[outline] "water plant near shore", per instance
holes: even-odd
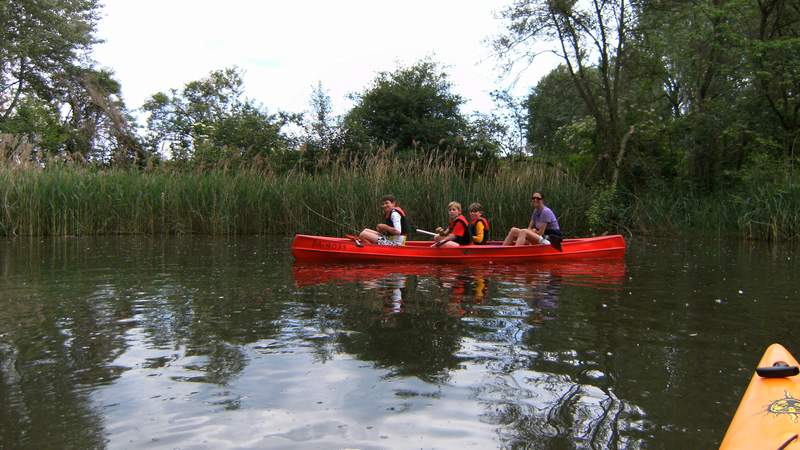
[[[550,202],[558,206],[563,221],[574,228],[582,219],[581,209],[586,203],[581,198],[579,183],[557,168],[532,162],[494,167],[481,175],[467,176],[470,169],[449,159],[435,156],[411,160],[380,153],[354,161],[334,161],[313,172],[295,169],[279,172],[267,166],[239,167],[235,170],[222,166],[204,170],[178,169],[167,164],[147,170],[119,168],[107,169],[60,163],[39,167],[0,167],[0,233],[7,235],[179,234],[190,233],[215,234],[291,234],[297,232],[338,234],[356,231],[365,226],[373,226],[379,219],[378,199],[385,193],[393,193],[409,213],[416,226],[433,228],[446,222],[445,204],[454,199],[466,204],[475,201],[483,202],[498,229],[527,223],[528,198],[532,189],[551,193]]]
[[[544,192],[549,205],[557,212],[562,227],[573,235],[606,232],[656,233],[685,230],[707,233],[738,233],[744,237],[763,239],[791,239],[800,236],[800,187],[775,193],[767,187],[749,197],[734,194],[703,197],[695,194],[651,191],[637,195],[622,192],[613,195],[613,204],[603,206],[603,191],[589,189],[578,179],[557,166],[536,160],[504,160],[480,172],[452,159],[434,155],[408,159],[382,151],[356,159],[346,158],[321,163],[315,169],[277,169],[267,164],[234,167],[228,163],[209,168],[182,168],[166,163],[140,168],[105,168],[60,162],[23,166],[6,163],[0,167],[0,235],[49,235],[60,236],[114,234],[266,234],[287,235],[302,233],[339,235],[374,226],[379,219],[378,199],[387,192],[395,195],[416,226],[424,229],[446,224],[445,204],[454,199],[465,205],[477,200],[484,205],[492,224],[492,238],[502,238],[503,229],[527,225],[532,190]],[[613,210],[613,216],[603,216]]]

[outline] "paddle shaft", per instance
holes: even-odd
[[[417,232],[431,236],[436,236],[439,234],[432,232],[417,228],[416,230]]]

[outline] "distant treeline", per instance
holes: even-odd
[[[302,112],[271,111],[246,95],[241,70],[234,67],[214,71],[205,78],[151,96],[142,107],[144,123],[139,124],[120,97],[121,87],[111,71],[97,68],[91,58],[101,6],[98,0],[64,1],[17,0],[0,8],[0,141],[2,234],[189,233],[236,233],[343,232],[311,211],[353,227],[372,223],[373,202],[381,193],[394,192],[424,222],[436,222],[441,205],[452,199],[486,203],[500,227],[518,224],[531,189],[547,191],[570,229],[581,232],[729,231],[766,240],[798,237],[800,111],[800,8],[795,0],[740,0],[579,2],[543,0],[513,0],[500,15],[505,31],[492,40],[498,64],[512,71],[536,62],[536,53],[549,48],[563,62],[520,99],[497,91],[495,112],[464,114],[464,103],[441,65],[429,58],[379,74],[353,98],[353,108],[337,117],[322,83],[310,89],[309,110]]]

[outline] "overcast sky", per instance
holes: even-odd
[[[363,91],[379,71],[392,71],[399,64],[408,65],[428,56],[445,65],[455,92],[468,100],[464,112],[489,112],[493,106],[488,94],[493,90],[510,87],[511,77],[501,80],[487,40],[498,33],[502,24],[493,17],[511,0],[407,0],[403,1],[365,0],[316,1],[312,0],[273,1],[239,0],[106,0],[97,36],[107,41],[97,46],[95,56],[101,66],[113,69],[122,85],[124,98],[129,108],[139,108],[147,97],[156,92],[181,87],[186,83],[206,76],[210,71],[235,65],[244,70],[245,95],[261,103],[271,111],[301,112],[307,110],[312,90],[319,80],[331,98],[335,114],[341,114],[352,106],[347,94]],[[526,72],[512,92],[521,96],[555,65],[553,59],[543,59]]]

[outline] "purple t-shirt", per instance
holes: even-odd
[[[544,205],[542,209],[535,209],[531,217],[531,220],[534,224],[535,229],[539,229],[542,224],[546,224],[545,230],[559,230],[560,232],[560,227],[554,213],[553,213],[551,209]]]

